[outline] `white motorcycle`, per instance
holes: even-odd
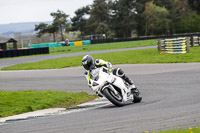
[[[132,102],[137,103],[141,101],[142,99],[141,93],[139,91],[135,86],[135,89],[130,89],[129,84],[127,83],[121,78],[112,74],[112,71],[109,71],[109,69],[105,67],[100,67],[102,68],[97,68],[92,70],[90,73],[85,75],[88,81],[88,84],[89,86],[97,95],[106,97],[110,102],[119,107],[124,105],[127,102],[131,100]]]

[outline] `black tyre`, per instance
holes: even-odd
[[[102,92],[107,99],[116,106],[120,107],[124,105],[122,97],[120,94],[117,95],[108,87],[104,89],[103,92]]]
[[[134,103],[138,103],[141,102],[142,98],[141,94],[138,89],[133,93],[134,100],[133,101]]]

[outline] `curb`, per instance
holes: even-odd
[[[78,106],[70,108],[52,108],[41,110],[25,113],[17,115],[1,118],[0,119],[0,124],[9,122],[13,122],[17,121],[33,119],[37,118],[50,116],[53,115],[59,115],[81,111],[92,109],[104,106],[109,104],[111,103],[104,98],[99,98],[97,99],[96,99],[92,101],[78,105]]]

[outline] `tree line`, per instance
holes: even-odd
[[[53,22],[49,25],[44,23],[39,23],[41,24],[35,26],[35,29],[37,32],[38,37],[40,37],[46,33],[49,33],[53,35],[54,41],[56,41],[56,37],[59,33],[62,41],[64,39],[64,33],[71,31],[79,31],[81,36],[97,34],[105,34],[107,38],[114,38],[112,37],[121,38],[125,38],[135,36],[163,35],[166,35],[183,33],[200,32],[200,0],[94,0],[92,5],[85,6],[80,8],[75,11],[75,16],[69,19],[69,15],[65,14],[64,12],[59,10],[50,14],[53,18]]]

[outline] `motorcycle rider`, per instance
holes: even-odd
[[[82,59],[82,64],[85,69],[86,70],[85,75],[89,75],[89,72],[93,69],[98,68],[103,66],[108,68],[108,69],[112,71],[113,74],[119,77],[120,77],[127,82],[130,86],[130,88],[134,90],[135,89],[135,85],[133,84],[132,80],[131,80],[127,77],[122,69],[118,68],[116,68],[112,69],[112,64],[109,62],[107,62],[101,59],[98,59],[94,60],[92,56],[88,55],[85,55]],[[90,85],[89,81],[88,82]]]

